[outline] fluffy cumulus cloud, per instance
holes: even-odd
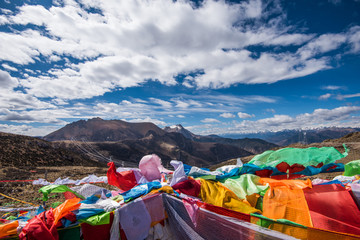
[[[251,84],[260,83],[270,83],[307,75],[331,67],[325,54],[338,48],[345,43],[351,44],[351,52],[359,52],[360,28],[355,26],[343,33],[315,35],[287,31],[288,27],[283,24],[285,18],[277,1],[270,5],[264,3],[260,0],[229,4],[224,1],[205,1],[197,6],[189,1],[172,1],[168,0],[152,1],[120,1],[75,1],[69,0],[60,5],[55,4],[49,8],[38,5],[24,5],[19,7],[17,12],[4,14],[0,23],[15,26],[21,25],[26,28],[17,31],[0,33],[2,60],[25,66],[40,62],[53,63],[48,71],[30,75],[24,75],[20,80],[26,91],[34,96],[69,99],[100,96],[115,89],[139,86],[150,79],[169,85],[177,84],[175,76],[200,71],[202,73],[185,79],[184,86],[206,88],[222,88],[241,83]],[[296,51],[285,51],[281,53],[257,52],[258,57],[254,58],[248,46],[274,46],[283,47],[292,46]],[[56,65],[58,61],[67,62],[67,65]],[[30,28],[26,26],[38,26]]]
[[[0,32],[0,121],[15,122],[31,122],[64,124],[64,119],[96,117],[125,119],[131,121],[148,120],[164,125],[163,115],[184,118],[189,114],[210,113],[201,121],[206,124],[219,122],[214,116],[225,118],[239,117],[245,119],[255,115],[241,112],[246,104],[263,103],[271,104],[280,100],[275,97],[216,95],[204,94],[130,99],[125,97],[115,101],[97,100],[100,96],[132,87],[141,87],[152,81],[163,85],[198,90],[226,88],[240,84],[273,83],[307,75],[332,67],[331,53],[338,51],[337,57],[341,58],[345,54],[358,54],[360,50],[360,26],[353,25],[343,32],[317,34],[305,32],[289,25],[280,1],[249,0],[238,3],[210,0],[201,2],[162,0],[155,1],[111,0],[102,1],[92,0],[69,0],[61,2],[54,1],[52,6],[46,7],[28,2],[11,10],[1,7],[0,24],[4,30]],[[273,118],[244,122],[261,126],[290,123],[299,118],[276,114]],[[337,90],[335,86],[326,86],[328,91]],[[342,99],[352,98],[356,95],[342,95]],[[31,132],[25,128],[20,133]],[[91,104],[85,104],[84,100],[90,100]],[[17,3],[7,1],[4,5]],[[330,95],[322,95],[322,100]]]
[[[12,77],[11,76],[8,72],[0,70],[0,80],[1,90],[8,90],[13,88],[17,86],[18,85],[17,80]]]

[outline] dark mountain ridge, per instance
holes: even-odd
[[[105,165],[92,161],[89,157],[62,147],[60,147],[56,144],[37,138],[26,136],[0,132],[0,167],[14,167],[25,166],[29,167],[42,166],[103,166]]]
[[[106,161],[110,159],[117,162],[137,163],[141,157],[147,154],[155,153],[159,155],[165,163],[173,159],[181,160],[185,163],[195,165],[207,165],[233,158],[241,157],[262,152],[276,146],[259,139],[253,139],[235,140],[212,136],[205,137],[196,135],[187,130],[180,125],[175,126],[174,128],[168,127],[162,129],[151,123],[130,123],[119,120],[105,120],[98,118],[87,120],[82,120],[71,123],[60,129],[44,137],[45,140],[57,142],[73,149],[81,151],[89,156],[97,158],[100,161]],[[63,143],[68,140],[74,143]]]
[[[278,145],[271,143],[265,141],[265,140],[254,138],[248,138],[238,139],[226,138],[215,135],[210,135],[206,136],[196,135],[187,130],[180,125],[176,125],[175,127],[165,127],[164,130],[168,132],[177,132],[182,134],[186,137],[194,141],[199,142],[219,143],[219,144],[236,146],[241,148],[253,154],[261,153],[269,149],[273,148],[278,147]]]
[[[162,136],[165,132],[154,124],[146,122],[147,123],[131,123],[120,120],[104,120],[100,118],[94,118],[87,120],[80,120],[76,122],[71,123],[60,129],[54,132],[47,135],[43,138],[48,141],[67,140],[80,140],[84,139],[87,141],[95,142],[112,141],[116,141],[132,139],[135,140],[144,137],[148,131],[152,131]]]
[[[172,160],[175,159],[191,165],[206,167],[228,160],[260,153],[278,146],[260,139],[252,139],[248,138],[238,139],[224,138],[216,135],[202,136],[194,134],[179,125],[174,128],[169,127],[162,129],[151,123],[130,123],[119,120],[103,120],[99,118],[74,122],[44,137],[47,140],[20,135],[0,133],[0,166],[4,167],[11,166],[80,166],[100,166],[109,161],[113,161],[118,165],[137,167],[139,161],[144,155],[154,153],[160,156],[165,166]],[[322,136],[334,136],[335,129],[316,130],[321,132]],[[347,135],[347,141],[353,140],[358,141],[359,133],[355,132]],[[341,133],[347,130],[341,129],[337,131]],[[354,129],[347,129],[348,132]],[[311,135],[306,133],[307,137]]]
[[[205,167],[211,166],[212,164],[236,157],[241,157],[253,154],[241,148],[235,146],[216,143],[200,142],[196,142],[184,137],[181,133],[170,133],[160,136],[153,132],[149,132],[147,136],[143,138],[135,140],[126,140],[114,142],[97,142],[87,143],[88,147],[95,149],[104,155],[109,156],[118,163],[126,162],[126,165],[136,166],[141,158],[145,155],[155,153],[162,159],[164,165],[168,165],[170,161],[174,159],[182,161],[187,164]]]

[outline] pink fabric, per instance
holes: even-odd
[[[151,221],[152,223],[159,222],[165,219],[165,213],[163,204],[163,200],[161,195],[154,195],[147,198],[143,199],[145,205],[151,217]]]
[[[183,198],[182,202],[183,202],[185,208],[189,215],[189,216],[195,227],[197,226],[197,217],[199,206],[197,204],[197,200],[196,200],[192,198],[186,197],[187,198]]]
[[[324,183],[329,182],[329,180],[326,180],[317,178],[313,180],[312,181],[312,185],[318,185]]]
[[[120,189],[117,191],[111,191],[111,193],[112,197],[116,196],[126,191]]]
[[[139,168],[141,172],[145,177],[148,181],[159,180],[161,179],[161,174],[162,172],[167,173],[171,172],[163,167],[161,163],[161,159],[155,154],[151,154],[153,155],[147,155],[142,158],[139,163]]]
[[[120,224],[125,233],[127,239],[140,240],[146,239],[148,235],[150,229],[151,223],[151,217],[142,199],[139,198],[127,204],[120,209]]]

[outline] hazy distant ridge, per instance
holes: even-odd
[[[233,138],[237,139],[238,138],[258,138],[276,144],[280,146],[285,146],[296,143],[308,144],[315,143],[319,143],[325,140],[330,139],[335,139],[340,138],[346,135],[351,133],[360,131],[360,128],[341,128],[334,127],[330,128],[325,128],[306,130],[287,130],[276,132],[265,132],[246,134],[231,134],[223,135],[223,137]]]

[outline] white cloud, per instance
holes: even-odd
[[[259,0],[253,0],[255,1],[244,2],[243,5],[245,5],[245,11],[246,13],[249,18],[257,18],[261,16],[262,10],[262,2]]]
[[[175,99],[176,105],[176,107],[184,109],[186,109],[191,105],[186,101],[184,101],[179,99]]]
[[[23,114],[15,112],[11,112],[7,110],[4,111],[2,111],[2,113],[6,113],[6,115],[0,115],[0,120],[3,121],[23,122],[27,122],[35,120],[28,114],[26,113]]]
[[[350,43],[352,47],[350,51],[350,52],[355,53],[359,53],[360,51],[360,26],[355,26],[351,28],[348,34],[349,43]]]
[[[76,114],[70,109],[59,109],[53,108],[55,109],[34,109],[19,111],[15,111],[4,109],[0,112],[0,121],[7,121],[25,123],[40,123],[60,125],[66,123],[66,121],[60,119],[75,118]]]
[[[251,114],[240,112],[237,113],[238,117],[243,119],[255,117],[255,115],[253,114],[249,115]]]
[[[8,64],[5,63],[1,65],[2,67],[10,71],[14,71],[14,72],[19,70],[13,67],[8,65]]]
[[[333,94],[328,93],[327,94],[321,95],[319,98],[319,100],[325,100],[329,99],[332,95]]]
[[[130,122],[150,122],[155,123],[153,124],[160,126],[164,126],[162,127],[169,125],[165,122],[157,119],[151,119],[153,118],[146,116],[148,117],[143,118],[131,119],[127,120]]]
[[[49,57],[49,61],[52,62],[57,62],[61,60],[62,58],[56,55],[52,55]]]
[[[205,121],[206,125],[200,125],[188,126],[187,128],[192,130],[195,134],[205,135],[212,134],[226,134],[266,132],[267,131],[277,131],[297,129],[309,129],[325,127],[360,127],[360,116],[358,115],[360,111],[360,107],[356,106],[344,106],[332,109],[316,109],[311,113],[300,114],[296,116],[282,115],[274,115],[273,117],[250,121],[252,120],[232,121],[227,123],[214,121]]]
[[[8,19],[4,16],[0,15],[0,25],[4,25],[8,23],[9,23]]]
[[[284,46],[291,45],[300,45],[310,40],[315,36],[311,34],[308,35],[304,34],[283,34],[278,36],[277,36],[266,43],[264,44],[273,45],[286,45]]]
[[[337,95],[336,99],[337,98],[338,100],[342,100],[344,99],[351,98],[360,97],[360,93],[355,93],[357,94],[353,94],[341,95]]]
[[[48,102],[42,101],[30,95],[25,94],[19,91],[0,91],[1,92],[0,97],[0,108],[2,108],[12,110],[22,111],[30,109],[51,109],[56,108],[56,106]]]
[[[16,134],[31,136],[44,136],[54,131],[58,130],[59,127],[57,126],[53,126],[35,127],[31,126],[23,124],[24,125],[14,125],[4,124],[0,124],[0,132],[5,132],[9,133]]]
[[[128,118],[132,116],[136,118],[140,118],[146,116],[166,116],[170,115],[179,117],[184,118],[186,113],[187,114],[217,112],[222,112],[224,108],[234,108],[231,106],[222,106],[223,109],[219,109],[216,107],[220,105],[202,104],[196,100],[189,98],[185,99],[179,98],[172,98],[168,100],[157,99],[153,98],[149,98],[149,101],[137,99],[133,99],[132,101],[124,100],[119,103],[105,103],[107,102],[98,103],[95,105],[93,110],[89,110],[89,112],[93,111],[95,115],[95,113],[100,116],[109,118],[111,115],[111,118]]]
[[[257,95],[232,95],[208,94],[194,95],[190,95],[180,94],[182,95],[178,95],[182,98],[191,98],[196,100],[200,102],[213,103],[220,103],[226,105],[232,105],[230,104],[237,105],[251,104],[260,103],[273,103],[277,102],[277,97],[268,97]]]
[[[0,84],[1,88],[0,91],[2,90],[11,89],[17,86],[18,84],[18,82],[12,77],[11,76],[8,72],[0,70]]]
[[[216,123],[220,122],[220,121],[214,118],[206,118],[202,120],[201,121],[201,122],[206,123]]]
[[[327,90],[335,90],[344,89],[344,87],[342,86],[330,85],[326,85],[328,86],[323,86],[322,89]]]
[[[151,101],[164,107],[165,108],[170,108],[172,107],[172,103],[170,102],[159,99],[154,98],[150,98]]]
[[[299,49],[298,52],[302,59],[309,59],[320,54],[321,54],[334,50],[338,48],[347,41],[347,38],[345,34],[324,34],[316,38],[315,38],[304,46]]]
[[[236,116],[234,114],[230,113],[224,113],[220,114],[220,117],[227,118],[233,118]]]
[[[228,4],[224,1],[205,1],[196,9],[187,1],[172,1],[168,0],[154,1],[86,1],[85,5],[101,10],[101,14],[88,12],[75,1],[70,0],[61,5],[55,5],[48,9],[38,5],[22,5],[17,14],[5,16],[10,23],[23,25],[32,24],[46,28],[46,33],[34,28],[11,33],[0,32],[0,39],[2,43],[0,47],[1,59],[23,65],[40,61],[40,56],[51,62],[56,62],[69,56],[80,60],[80,63],[70,63],[66,69],[53,67],[50,71],[20,80],[30,94],[39,97],[53,97],[67,99],[79,99],[102,95],[115,89],[138,86],[152,79],[168,85],[176,84],[175,76],[182,73],[189,73],[202,70],[203,74],[184,79],[183,85],[188,87],[211,88],[224,88],[240,83],[250,84],[263,83],[270,83],[307,75],[330,67],[328,59],[318,55],[334,50],[344,43],[350,42],[355,52],[359,43],[359,31],[355,26],[347,32],[339,34],[325,34],[315,38],[313,34],[293,33],[285,32],[291,27],[283,25],[284,14],[278,14],[276,19],[268,19],[273,12],[281,13],[281,6],[276,2],[272,5],[264,5],[260,0]],[[246,47],[260,45],[287,46],[291,45],[296,46],[309,42],[295,53],[287,51],[280,53],[261,52],[256,60]],[[238,49],[228,51],[222,49]]]
[[[219,51],[210,54],[212,56],[201,56],[193,58],[193,60],[187,59],[195,65],[204,62],[208,62],[212,59],[211,64],[208,64],[205,68],[200,66],[198,68],[203,68],[205,73],[194,78],[194,81],[199,88],[226,88],[238,83],[248,84],[269,83],[273,83],[279,81],[308,75],[328,67],[326,58],[312,59],[302,61],[297,55],[289,54],[278,54],[264,53],[257,59],[253,59],[250,52],[246,50],[242,50],[240,51],[231,51],[227,52]],[[194,62],[200,58],[201,62]]]
[[[261,119],[255,122],[257,122],[257,123],[271,127],[276,127],[284,124],[288,124],[294,122],[294,119],[291,117],[287,115],[274,115],[274,117],[270,118]]]
[[[266,4],[259,0],[232,3],[210,0],[201,2],[196,8],[191,1],[178,1],[164,0],[154,1],[140,0],[108,1],[86,0],[80,1],[68,0],[63,2],[53,1],[53,6],[46,8],[39,5],[23,4],[14,12],[1,8],[0,25],[7,26],[8,32],[0,32],[0,63],[3,70],[0,70],[0,118],[6,120],[62,124],[60,119],[97,116],[126,119],[151,119],[158,122],[165,114],[184,118],[195,113],[211,113],[215,116],[229,117],[231,112],[246,111],[247,104],[266,103],[275,103],[281,99],[274,96],[246,96],[203,94],[206,88],[225,88],[239,84],[271,83],[308,75],[331,67],[331,52],[340,50],[338,56],[360,52],[360,26],[354,26],[343,32],[318,35],[301,32],[289,25],[279,1]],[[202,91],[199,95],[175,95],[170,97],[158,96],[146,99],[128,97],[125,101],[111,103],[92,97],[132,87],[141,87],[149,80],[173,87],[180,78],[184,87]],[[282,115],[275,115],[273,119],[267,119],[268,123],[287,119]],[[342,99],[357,97],[357,93],[337,96]],[[75,104],[80,99],[89,99],[88,103]],[[324,86],[328,90],[338,90],[337,86]],[[98,9],[101,14],[90,12],[87,8]],[[243,117],[253,116],[242,112]],[[186,76],[183,81],[179,76]],[[271,48],[277,51],[267,51]]]
[[[350,114],[360,111],[360,107],[356,106],[342,106],[344,107],[340,107],[332,109],[315,109],[313,113],[311,114],[306,113],[298,116],[299,117],[296,118],[300,120],[305,119],[313,120],[317,122],[325,121],[323,122],[332,121],[338,121],[345,118],[349,117]]]
[[[356,106],[345,106],[332,109],[316,109],[311,113],[306,113],[298,115],[293,117],[286,115],[274,115],[274,117],[262,119],[254,121],[245,120],[237,124],[234,131],[241,132],[247,132],[270,131],[278,131],[288,129],[308,129],[320,127],[345,126],[348,120],[347,126],[351,126],[354,127],[360,124],[356,123],[354,126],[354,122],[350,120],[352,119],[351,114],[357,113],[360,111],[360,107]]]
[[[57,99],[52,99],[51,102],[52,103],[57,106],[62,105],[66,105],[70,104],[66,101],[65,100],[56,98]]]

